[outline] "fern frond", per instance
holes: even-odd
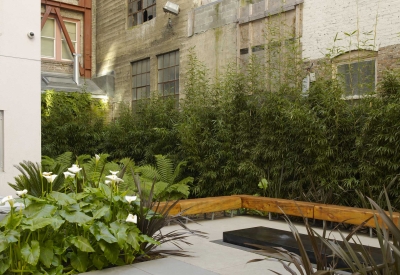
[[[166,182],[171,183],[174,181],[173,174],[173,164],[171,160],[164,156],[160,155],[155,155],[157,166],[157,170],[162,180]]]

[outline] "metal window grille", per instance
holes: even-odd
[[[132,108],[134,111],[137,107],[138,100],[147,99],[151,98],[150,97],[150,58],[138,61],[132,63]]]
[[[158,90],[161,96],[168,97],[174,97],[178,102],[179,98],[179,51],[175,51],[158,56]]]
[[[147,21],[149,21],[156,17],[156,0],[128,0],[128,27],[139,25]]]

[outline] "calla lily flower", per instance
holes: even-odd
[[[50,184],[51,183],[52,183],[57,176],[58,175],[51,175],[49,176],[44,176]]]
[[[109,185],[111,182],[110,180],[105,180],[105,184]]]
[[[111,171],[110,169],[110,173],[113,175],[115,175],[120,172],[118,171]]]
[[[11,195],[9,195],[5,197],[1,200],[0,204],[4,204],[5,202],[9,202],[10,204],[11,205],[14,199],[13,198]]]
[[[70,172],[75,174],[77,173],[81,170],[83,169],[81,168],[79,168],[79,166],[75,164],[73,164],[72,167],[68,168],[68,172],[69,170]]]
[[[73,173],[71,173],[67,171],[68,172],[63,172],[63,173],[65,177],[66,178],[70,178],[68,177],[74,178],[75,176],[75,174]]]
[[[136,200],[137,198],[137,196],[125,196],[125,200],[129,203],[131,203],[131,202]]]
[[[96,154],[95,153],[96,164],[100,159],[100,155]]]
[[[16,195],[20,197],[26,196],[25,195],[28,193],[27,189],[25,189],[21,191],[16,191]]]
[[[129,214],[126,220],[126,222],[137,223],[137,215],[135,215]]]
[[[42,175],[45,176],[51,176],[52,174],[52,172],[43,172]]]
[[[118,183],[120,182],[124,182],[123,180],[119,178],[114,174],[113,175],[109,175],[105,177],[110,180]]]

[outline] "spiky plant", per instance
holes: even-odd
[[[21,174],[15,177],[15,183],[8,183],[11,187],[18,191],[26,189],[30,195],[37,197],[43,197],[47,193],[54,191],[61,191],[64,186],[64,177],[59,175],[62,175],[61,164],[55,164],[50,171],[45,172],[51,172],[57,176],[53,182],[49,183],[43,176],[42,171],[42,167],[40,163],[34,163],[30,161],[24,161],[15,166]]]

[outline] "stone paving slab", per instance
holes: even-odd
[[[106,269],[99,271],[93,271],[81,274],[96,275],[160,275],[181,275],[217,275],[217,273],[180,261],[176,259],[170,258],[165,258],[139,263],[132,265],[124,266]]]

